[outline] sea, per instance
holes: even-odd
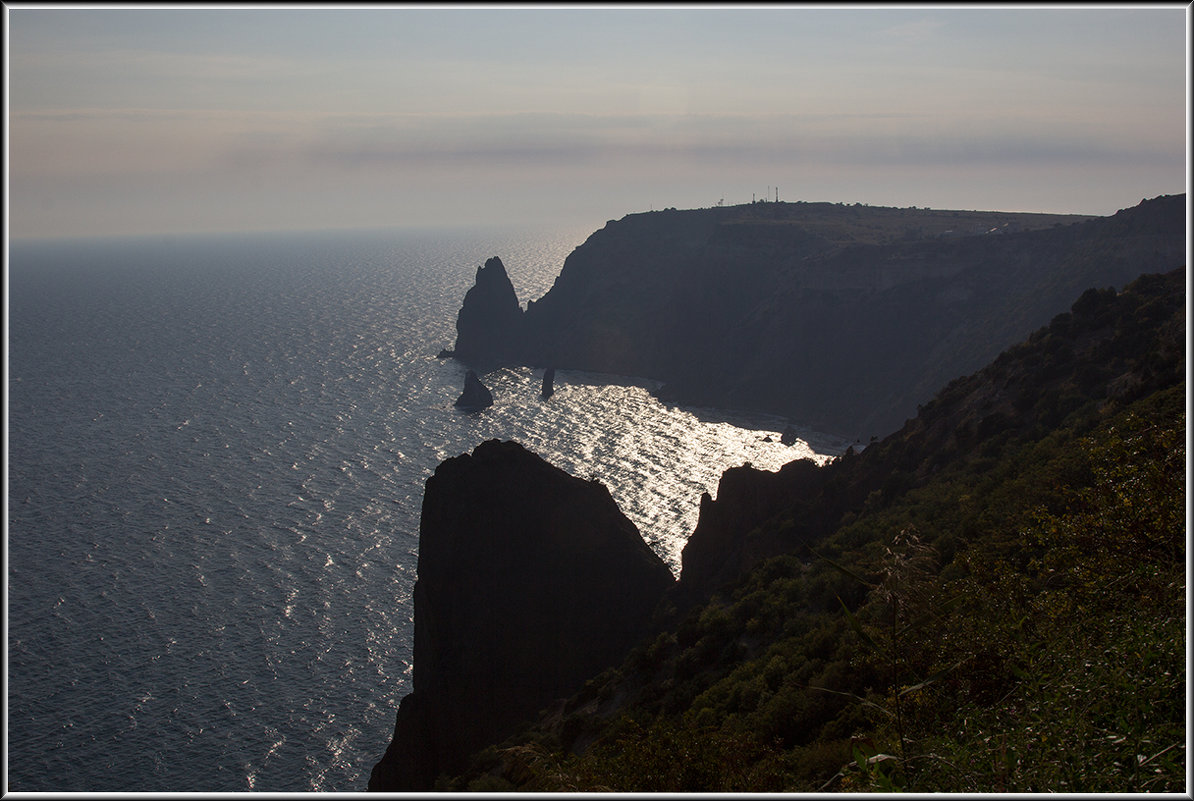
[[[7,791],[95,792],[362,791],[391,738],[397,704],[411,689],[414,604],[422,488],[438,464],[492,438],[515,440],[571,474],[599,480],[675,574],[703,492],[715,495],[721,471],[745,463],[771,471],[794,459],[830,460],[851,443],[782,418],[660,403],[648,379],[558,370],[552,398],[540,398],[541,370],[504,368],[484,376],[496,404],[478,413],[456,409],[466,368],[437,354],[454,343],[456,314],[480,263],[501,256],[523,303],[548,291],[568,255],[593,228],[525,226],[11,241],[7,277]],[[784,446],[779,435],[792,422],[801,440]]]

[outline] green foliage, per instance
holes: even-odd
[[[626,723],[615,741],[596,746],[586,758],[577,764],[581,783],[599,784],[617,792],[782,792],[791,767],[787,756],[779,749],[747,731],[692,725],[660,717],[646,726],[634,721]]]
[[[1051,506],[1032,504],[1017,538],[993,537],[964,552],[965,578],[935,584],[926,602],[941,607],[948,598],[959,598],[958,614],[945,616],[904,653],[894,641],[888,654],[924,671],[943,670],[940,682],[908,687],[896,680],[888,690],[889,702],[907,701],[897,722],[876,717],[876,737],[905,746],[910,790],[974,792],[1035,791],[1181,791],[1185,767],[1184,466],[1184,385],[1136,405],[1075,444],[1088,464],[1088,483],[1054,485],[1059,499]],[[1029,475],[1044,481],[1068,465],[1041,459],[1040,448]]]

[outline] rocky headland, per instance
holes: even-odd
[[[894,431],[949,380],[972,372],[1052,318],[1088,287],[1120,287],[1144,272],[1165,272],[1185,263],[1185,195],[1158,197],[1104,218],[1071,216],[888,208],[817,203],[759,203],[746,206],[634,214],[606,224],[569,255],[550,292],[521,309],[500,258],[489,259],[466,296],[457,321],[456,358],[482,372],[499,365],[550,366],[643,377],[665,382],[658,395],[673,402],[768,412],[864,441]]]

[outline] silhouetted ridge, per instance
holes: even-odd
[[[504,269],[482,270],[460,313],[457,356],[471,365],[524,364],[649,377],[664,382],[659,396],[675,402],[764,411],[863,440],[895,430],[948,380],[978,368],[1060,312],[1088,286],[1121,286],[1144,272],[1165,272],[1185,263],[1185,195],[1159,197],[1106,218],[786,203],[638,214],[610,222],[569,255],[551,290],[521,313]]]

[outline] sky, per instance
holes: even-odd
[[[741,204],[760,198],[942,208],[1109,214],[1147,198],[1187,190],[1187,10],[1183,5],[975,7],[734,6],[464,6],[64,7],[7,3],[8,226],[12,238],[519,223],[602,224],[636,211]]]

